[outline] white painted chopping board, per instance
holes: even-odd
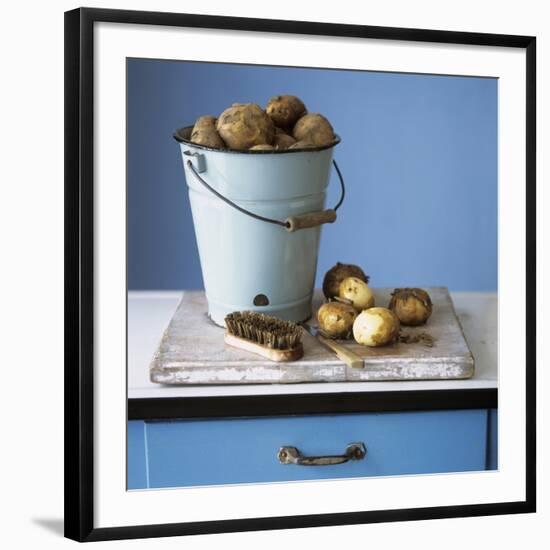
[[[223,340],[224,329],[217,326],[207,317],[207,305],[204,292],[185,292],[181,301],[161,340],[150,366],[150,378],[153,383],[166,384],[199,385],[323,382],[461,379],[470,378],[474,372],[474,360],[465,339],[448,291],[445,287],[427,288],[434,304],[432,316],[424,327],[402,327],[402,332],[408,334],[426,332],[435,340],[432,347],[417,343],[399,343],[377,348],[369,348],[348,340],[344,343],[364,359],[363,369],[350,369],[330,351],[308,334],[304,334],[304,356],[299,362],[275,363],[250,353],[226,346]],[[387,306],[392,289],[373,289],[377,305]],[[322,302],[322,292],[316,291],[314,302],[314,313]],[[315,313],[310,322],[314,325]]]

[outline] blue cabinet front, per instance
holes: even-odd
[[[147,450],[145,444],[145,422],[141,421],[128,421],[127,448],[127,485],[128,489],[143,488],[147,488]]]
[[[486,470],[489,455],[488,440],[488,410],[462,410],[458,411],[436,411],[294,416],[282,417],[130,422],[128,450],[128,489],[176,487],[241,483],[250,483],[450,472]],[[281,446],[294,446],[304,455],[340,455],[349,443],[363,442],[368,450],[365,459],[329,466],[284,465],[279,462],[277,454]]]

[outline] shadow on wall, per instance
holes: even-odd
[[[128,289],[169,289],[202,288],[201,273],[179,147],[171,137],[176,128],[192,124],[199,115],[218,114],[233,102],[255,102],[264,106],[270,97],[282,92],[300,96],[311,112],[320,112],[329,118],[343,142],[334,151],[347,183],[347,196],[336,223],[323,228],[318,268],[317,287],[325,271],[337,261],[359,263],[370,276],[373,286],[447,286],[453,290],[495,291],[497,287],[497,83],[496,79],[220,64],[128,59]],[[326,206],[336,203],[338,195],[337,178],[333,175]]]
[[[62,536],[64,535],[64,522],[63,518],[33,518],[33,523],[40,526],[46,530],[57,535]]]

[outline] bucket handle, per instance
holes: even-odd
[[[209,185],[199,174],[192,162],[188,158],[187,165],[196,178],[203,186],[220,199],[237,210],[255,219],[282,226],[289,232],[293,232],[300,229],[316,227],[326,223],[333,223],[337,217],[336,211],[342,205],[345,195],[345,186],[342,174],[335,160],[332,161],[339,179],[341,190],[341,195],[339,200],[334,208],[292,216],[283,221],[278,220],[262,216],[245,209],[236,204]],[[199,171],[202,171],[199,165]],[[188,154],[193,155],[193,153]]]

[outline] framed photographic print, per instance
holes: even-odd
[[[82,541],[535,512],[535,37],[84,8],[65,13],[65,184],[66,188],[65,511],[66,537]]]

